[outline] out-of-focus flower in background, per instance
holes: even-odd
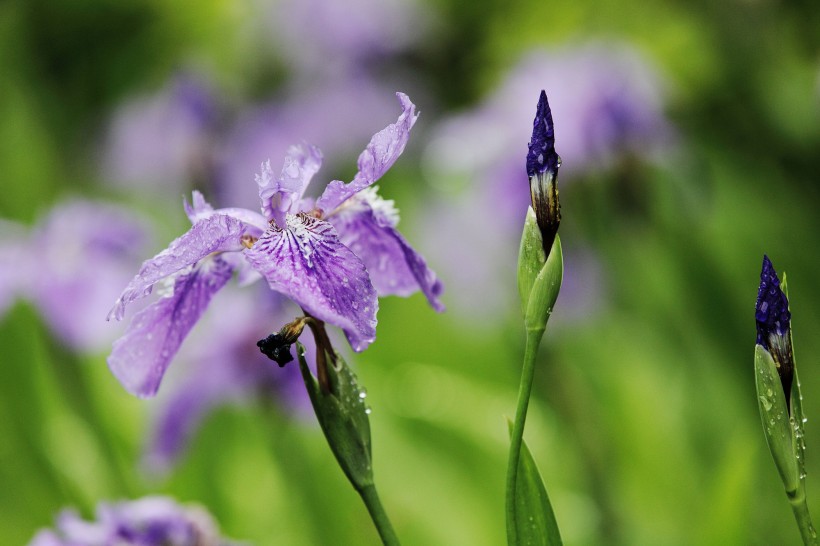
[[[152,234],[147,222],[129,209],[106,203],[72,199],[56,205],[29,230],[17,225],[4,226],[0,249],[0,312],[16,297],[25,298],[34,304],[55,335],[72,349],[82,351],[100,351],[110,344],[118,333],[105,326],[104,317],[112,299],[130,277],[134,267],[140,263],[140,255],[148,249]]]
[[[167,379],[167,386],[155,400],[152,431],[145,450],[145,464],[150,472],[163,472],[172,466],[184,452],[200,424],[214,408],[224,405],[243,405],[258,399],[263,403],[274,403],[278,409],[296,417],[313,415],[310,402],[302,385],[302,379],[297,366],[276,367],[256,348],[256,341],[265,326],[285,323],[299,310],[279,295],[258,285],[249,291],[228,285],[220,296],[220,312],[207,314],[193,331],[177,356],[177,363]],[[314,351],[312,342],[307,335],[302,341],[308,354]]]
[[[115,503],[100,503],[97,508],[95,521],[86,521],[75,511],[66,509],[57,516],[55,530],[40,530],[31,541],[28,546],[227,546],[231,543],[220,536],[218,527],[211,516],[204,508],[197,506],[184,506],[169,498],[156,496]]]
[[[310,74],[334,72],[338,73],[358,68],[367,60],[376,60],[399,53],[424,40],[426,31],[430,28],[432,21],[430,6],[414,0],[285,0],[269,5],[269,20],[274,30],[267,32],[277,48],[288,53],[283,59],[296,73],[297,77]]]
[[[202,73],[190,71],[176,74],[164,87],[155,93],[139,96],[122,104],[112,117],[104,134],[100,160],[101,180],[134,191],[144,192],[150,189],[152,193],[176,197],[195,184],[209,183],[214,167],[217,134],[223,113],[215,91]]]
[[[503,288],[514,285],[516,244],[512,244],[530,198],[526,170],[521,167],[520,157],[527,144],[521,137],[532,123],[531,105],[540,89],[546,89],[559,139],[562,163],[561,176],[564,186],[592,172],[604,172],[618,164],[619,158],[636,156],[647,161],[662,158],[674,143],[674,132],[663,115],[664,88],[656,72],[637,52],[619,43],[595,43],[584,46],[551,51],[539,50],[526,54],[489,97],[476,107],[443,121],[433,131],[425,153],[425,172],[431,182],[446,192],[463,186],[464,195],[442,199],[432,210],[425,228],[436,244],[428,244],[435,260],[450,283],[459,308],[486,323],[489,316],[503,316],[512,306],[514,291]],[[555,322],[586,316],[601,297],[601,283],[577,285],[578,279],[603,281],[603,273],[594,253],[565,233],[565,274],[561,300],[562,312]]]

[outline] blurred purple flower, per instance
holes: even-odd
[[[180,505],[170,498],[156,496],[112,504],[100,502],[96,511],[96,521],[85,521],[74,510],[64,510],[57,518],[55,530],[40,530],[28,545],[30,546],[226,546],[232,543],[220,537],[218,528],[209,513],[201,507]]]
[[[119,206],[75,199],[57,205],[29,231],[19,226],[4,228],[0,244],[0,313],[14,297],[23,297],[33,302],[57,337],[74,349],[85,351],[99,350],[111,343],[115,333],[105,327],[101,319],[113,298],[139,262],[139,255],[147,249],[150,232],[146,223],[132,212]],[[36,254],[26,249],[37,248]]]
[[[674,132],[663,116],[663,90],[654,70],[631,48],[609,42],[551,52],[533,51],[520,61],[492,95],[472,110],[443,121],[433,132],[425,153],[425,164],[430,180],[470,182],[469,194],[430,207],[425,229],[429,239],[437,242],[429,245],[431,257],[444,267],[443,276],[452,279],[452,291],[465,315],[487,322],[487,316],[498,316],[513,307],[515,259],[522,219],[530,200],[528,174],[521,166],[521,157],[532,121],[532,103],[539,89],[547,90],[562,160],[561,177],[565,184],[586,174],[611,168],[624,156],[635,155],[648,160],[660,159],[673,148]],[[593,283],[577,290],[572,289],[575,278],[602,279],[601,267],[593,254],[565,241],[565,277],[560,300],[563,311],[550,324],[575,315],[580,318],[590,313],[603,288]],[[488,267],[487,256],[492,256],[494,266]],[[571,293],[578,294],[579,299],[570,301]],[[509,285],[509,292],[497,287]]]
[[[218,118],[217,100],[202,78],[180,73],[156,94],[138,97],[122,105],[111,120],[104,141],[101,163],[102,175],[106,180],[124,187],[133,186],[160,190],[174,189],[173,193],[178,194],[193,181],[206,177],[211,170],[213,140]]]
[[[169,384],[158,397],[152,432],[146,450],[145,461],[149,471],[158,472],[166,470],[180,457],[201,423],[212,409],[225,404],[240,405],[252,399],[275,402],[280,409],[298,415],[312,416],[312,409],[304,388],[299,388],[303,381],[297,367],[292,366],[281,369],[271,366],[269,359],[259,352],[255,343],[259,336],[260,325],[284,323],[291,319],[284,308],[284,298],[268,290],[243,290],[233,287],[226,287],[226,294],[220,298],[220,312],[206,315],[177,356],[174,372],[165,380]],[[313,349],[308,335],[303,340],[309,354]]]
[[[343,329],[354,351],[364,350],[375,338],[377,290],[383,295],[406,295],[420,289],[436,310],[444,309],[438,299],[443,288],[422,257],[415,252],[395,228],[399,217],[391,201],[381,199],[372,185],[392,166],[404,149],[416,119],[415,108],[406,95],[397,92],[403,110],[397,121],[376,134],[358,158],[358,171],[351,182],[331,181],[317,201],[303,197],[306,187],[322,163],[319,149],[308,145],[290,148],[280,175],[275,175],[268,161],[257,178],[263,214],[240,208],[214,210],[197,192],[186,210],[193,227],[153,258],[146,261],[118,299],[108,318],[122,319],[126,305],[149,294],[156,283],[163,280],[173,284],[172,291],[136,315],[108,359],[109,367],[130,393],[145,397],[155,395],[169,362],[214,295],[224,286],[234,270],[249,280],[261,274],[273,290],[290,298],[314,317]]]
[[[494,94],[473,110],[443,122],[427,146],[429,163],[439,171],[477,175],[479,180],[495,181],[508,187],[517,186],[526,188],[526,173],[520,168],[521,130],[532,122],[532,94],[544,88],[549,96],[554,123],[560,132],[561,157],[564,164],[560,173],[564,181],[592,171],[610,168],[618,158],[630,152],[649,159],[662,155],[674,143],[674,132],[663,116],[663,87],[652,67],[629,47],[610,43],[601,43],[551,52],[535,51],[523,57]],[[510,172],[519,173],[515,182],[495,175]],[[518,168],[509,170],[509,163],[516,163]]]
[[[344,71],[356,66],[369,59],[398,53],[423,40],[431,21],[429,6],[423,6],[413,0],[284,0],[271,6],[270,16],[275,32],[269,32],[281,50],[289,53],[283,59],[295,70],[302,73],[336,71]],[[305,36],[310,36],[311,40],[305,40]]]

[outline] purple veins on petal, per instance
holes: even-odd
[[[270,220],[275,220],[279,226],[284,225],[286,213],[293,212],[292,207],[300,201],[308,184],[321,166],[322,155],[318,148],[308,145],[289,147],[281,173],[278,177],[274,177],[270,161],[262,164],[260,174],[256,176],[256,181],[259,187],[259,196],[261,200],[263,214]]]
[[[444,289],[436,274],[428,267],[424,258],[413,249],[396,228],[399,218],[392,200],[384,200],[377,193],[377,186],[364,190],[349,200],[328,219],[335,227],[343,244],[349,248],[364,262],[371,280],[379,295],[391,295],[408,296],[419,290],[423,292],[434,309],[440,312],[444,310],[444,305],[438,300]]]
[[[137,396],[148,397],[156,394],[165,371],[185,338],[204,312],[214,295],[225,285],[232,275],[232,267],[218,256],[175,278],[172,294],[163,297],[135,315],[123,336],[115,342],[107,363],[112,372],[128,391]]]
[[[378,308],[377,294],[362,260],[341,243],[335,229],[327,222],[303,214],[287,216],[285,229],[272,226],[245,254],[246,258],[267,280],[271,288],[289,297],[310,314],[343,330],[354,350],[363,351],[375,338],[376,316]]]
[[[376,182],[379,178],[385,174],[403,152],[408,141],[410,132],[418,117],[415,111],[415,106],[405,93],[396,93],[402,106],[402,111],[396,123],[389,125],[374,135],[364,151],[360,155],[358,159],[358,171],[353,180],[348,184],[335,180],[328,185],[317,202],[317,207],[327,213],[331,212],[353,195]]]
[[[118,299],[108,316],[109,320],[113,317],[119,321],[123,318],[126,305],[149,294],[154,284],[163,278],[183,270],[187,267],[193,265],[213,252],[233,250],[242,250],[241,237],[246,232],[246,226],[236,218],[222,214],[214,214],[193,225],[189,231],[173,241],[168,248],[143,263],[138,273],[131,281]]]

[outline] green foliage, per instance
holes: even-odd
[[[522,546],[560,546],[562,543],[558,526],[542,477],[525,441],[523,441],[517,476],[515,506],[515,524],[518,544]],[[513,426],[512,422],[508,420],[508,427],[511,434]]]

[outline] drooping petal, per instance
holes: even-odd
[[[270,220],[274,220],[282,227],[285,223],[285,215],[290,212],[299,212],[291,210],[294,203],[300,200],[309,182],[321,166],[322,155],[318,148],[309,145],[291,146],[288,150],[280,176],[275,178],[269,161],[262,164],[260,174],[256,176],[263,214]]]
[[[155,394],[168,365],[185,338],[202,314],[213,297],[230,279],[232,272],[230,265],[219,257],[215,257],[176,278],[172,294],[160,299],[137,314],[122,337],[114,343],[112,352],[107,361],[112,372],[128,391],[140,397],[149,397]]]
[[[418,117],[415,113],[415,106],[405,93],[396,93],[402,106],[402,112],[396,123],[390,125],[375,134],[366,148],[360,155],[358,159],[358,172],[349,184],[336,180],[332,181],[326,188],[317,202],[317,207],[329,214],[348,198],[377,181],[395,162],[402,153],[409,139],[409,134]]]
[[[190,230],[172,242],[168,248],[143,263],[138,274],[134,277],[120,296],[107,317],[122,320],[126,305],[149,294],[154,284],[163,278],[178,272],[196,263],[213,252],[222,251],[237,251],[242,249],[241,238],[247,228],[245,224],[233,217],[221,214],[214,214],[193,225]]]
[[[353,349],[357,351],[364,350],[375,338],[376,315],[378,308],[377,295],[362,261],[349,249],[340,242],[336,231],[330,223],[303,214],[288,215],[285,228],[272,227],[244,254],[248,260],[267,280],[271,288],[288,296],[309,313],[319,319],[339,327],[344,331]]]
[[[445,307],[438,298],[443,291],[443,287],[436,275],[428,266],[424,258],[414,250],[396,228],[398,221],[398,212],[393,206],[393,201],[383,200],[376,192],[377,186],[362,191],[340,208],[328,219],[336,228],[342,243],[349,248],[364,262],[373,284],[380,295],[391,295],[408,296],[421,289],[433,308],[441,313]]]

